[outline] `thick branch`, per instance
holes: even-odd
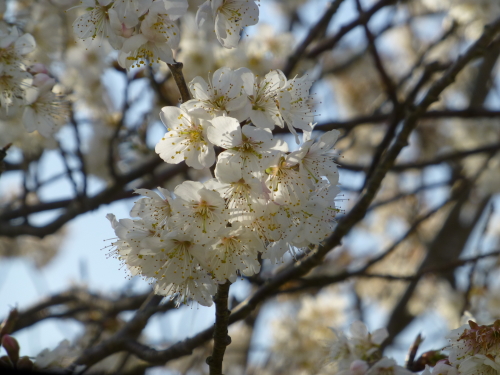
[[[210,375],[222,375],[222,367],[224,355],[227,346],[231,343],[231,339],[228,335],[228,328],[230,312],[228,308],[228,298],[231,282],[226,281],[226,283],[218,285],[217,292],[214,298],[214,302],[216,306],[216,318],[214,328],[214,333],[213,335],[214,343],[212,355],[208,357],[206,361],[210,368]]]
[[[123,311],[134,310],[138,309],[147,297],[148,293],[132,296],[122,296],[117,299],[111,299],[80,289],[72,289],[62,293],[48,297],[35,305],[19,313],[17,321],[14,327],[13,332],[29,327],[43,320],[62,316],[69,317],[73,317],[78,312],[82,312],[95,310],[99,310],[103,316],[113,316]],[[65,311],[61,311],[62,306],[68,307]],[[58,313],[51,312],[56,306]]]

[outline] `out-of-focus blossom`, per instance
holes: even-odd
[[[200,28],[212,18],[215,25],[214,27],[217,38],[222,45],[227,48],[236,48],[240,38],[240,33],[244,27],[251,26],[257,24],[259,17],[259,9],[254,0],[208,0],[201,5],[197,13],[196,20]]]

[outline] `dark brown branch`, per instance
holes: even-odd
[[[422,343],[424,339],[422,338],[421,334],[418,334],[410,348],[405,362],[405,367],[410,370],[413,370],[415,358],[421,343]]]
[[[381,0],[374,5],[367,11],[364,14],[348,24],[341,27],[339,31],[333,36],[320,42],[309,51],[306,55],[307,58],[315,58],[322,53],[327,50],[331,49],[347,34],[355,28],[361,25],[365,22],[368,22],[371,17],[377,12],[381,9],[389,5],[396,3],[396,0]]]
[[[132,191],[123,191],[127,183],[131,182],[145,175],[154,171],[156,167],[164,163],[156,154],[151,159],[129,173],[123,176],[112,186],[106,189],[95,196],[86,200],[86,205],[82,206],[79,201],[72,200],[65,200],[32,206],[22,207],[17,210],[12,210],[0,215],[0,235],[11,237],[26,234],[41,237],[54,233],[70,220],[79,215],[86,212],[97,209],[100,205],[110,203],[119,199],[129,198],[134,195]],[[20,225],[12,225],[3,221],[46,210],[46,207],[57,208],[66,208],[65,212],[53,221],[42,227],[36,227],[28,224]],[[182,172],[187,168],[185,164],[171,165],[170,167],[156,177],[155,181],[164,181]],[[148,186],[151,184],[143,184]],[[149,188],[158,186],[155,185]]]
[[[75,134],[76,148],[76,154],[79,160],[80,164],[80,171],[82,178],[82,187],[80,195],[81,197],[85,197],[87,194],[88,178],[86,165],[85,158],[82,151],[82,140],[80,134],[79,126],[74,118],[74,113],[72,109],[70,113],[70,118],[69,122],[73,128]]]
[[[373,210],[377,208],[394,202],[407,197],[413,196],[423,191],[448,186],[453,184],[457,180],[447,180],[443,181],[434,183],[426,185],[422,185],[409,192],[403,192],[399,194],[393,196],[387,199],[374,202],[369,208],[369,211]]]
[[[227,346],[231,344],[231,339],[228,333],[228,328],[230,312],[228,308],[228,298],[231,282],[226,281],[226,283],[218,285],[217,292],[214,298],[214,302],[216,306],[216,316],[213,335],[214,343],[212,355],[206,359],[206,361],[210,369],[210,375],[222,375],[222,367],[224,355]]]
[[[99,310],[103,316],[113,316],[123,311],[128,311],[138,309],[147,298],[149,293],[132,296],[122,296],[116,299],[111,299],[80,289],[71,289],[71,290],[49,297],[24,311],[20,311],[13,332],[29,327],[43,320],[64,316],[68,318],[75,317],[76,312],[82,312],[95,310]],[[66,310],[61,311],[61,307],[66,307]],[[58,313],[52,312],[55,307]]]
[[[483,118],[496,118],[500,117],[500,111],[484,109],[471,109],[459,110],[448,109],[444,110],[437,110],[429,111],[422,115],[422,118],[429,119],[452,118],[472,119]],[[329,131],[335,129],[344,129],[349,130],[361,125],[372,125],[387,122],[390,118],[391,114],[372,114],[374,115],[363,116],[349,120],[335,121],[331,121],[319,124],[314,129],[318,131]],[[276,128],[273,132],[277,134],[280,133],[288,133],[287,129]]]
[[[284,294],[294,292],[301,291],[307,288],[318,287],[322,287],[343,281],[354,277],[365,278],[372,278],[383,279],[391,281],[405,281],[409,282],[421,279],[424,275],[431,274],[439,274],[443,272],[452,270],[470,263],[474,264],[480,260],[491,257],[500,256],[500,250],[496,250],[491,252],[455,261],[448,264],[437,267],[431,267],[423,269],[411,275],[406,276],[400,275],[383,274],[373,273],[365,273],[365,271],[355,271],[348,273],[331,276],[325,276],[313,277],[301,280],[301,285],[283,290],[279,293]]]
[[[283,68],[283,72],[285,76],[289,76],[292,72],[294,68],[303,56],[306,49],[310,44],[321,32],[327,28],[329,23],[333,16],[337,11],[339,7],[344,0],[334,0],[330,5],[324,14],[318,22],[310,29],[308,34],[304,40],[297,47],[290,56],[284,69]]]
[[[126,115],[130,108],[129,95],[129,90],[131,81],[126,74],[126,85],[124,89],[124,98],[123,105],[121,109],[121,117],[119,121],[115,124],[115,128],[112,136],[108,139],[107,165],[110,176],[116,181],[120,179],[115,163],[115,154],[117,147],[117,142],[118,142],[121,129],[124,127]]]
[[[400,104],[398,98],[397,89],[392,79],[388,74],[385,68],[375,43],[375,39],[368,26],[368,21],[364,16],[364,12],[361,5],[360,0],[356,0],[356,3],[360,19],[364,19],[362,24],[368,44],[368,49],[374,61],[378,73],[385,88],[386,94],[391,101],[393,110],[390,117],[389,126],[382,140],[375,150],[371,165],[366,174],[365,181],[363,187],[365,187],[385,151],[394,137],[396,129],[404,114],[404,109]]]
[[[370,30],[368,26],[368,22],[369,18],[365,17],[365,13],[362,7],[360,0],[356,0],[356,4],[359,15],[359,19],[362,20],[362,24],[368,44],[368,50],[372,57],[379,75],[385,88],[387,96],[392,103],[394,109],[398,107],[399,103],[396,86],[393,81],[391,77],[389,76],[382,60],[376,46],[376,42],[374,36]]]
[[[402,243],[414,232],[415,232],[419,225],[439,211],[449,203],[453,197],[446,201],[446,202],[422,215],[415,220],[407,231],[402,236],[386,249],[376,256],[366,262],[362,267],[357,270],[349,272],[350,271],[345,271],[339,274],[330,276],[321,276],[305,278],[301,279],[298,285],[283,291],[285,293],[295,292],[310,288],[317,288],[322,287],[345,280],[352,277],[361,276],[365,275],[369,268],[378,263],[394,252],[398,247]]]
[[[158,306],[161,301],[164,297],[151,294],[136,313],[132,319],[112,337],[84,351],[73,363],[73,367],[77,365],[84,365],[88,368],[103,359],[115,353],[126,349],[128,344],[136,340],[152,316],[158,312],[171,310],[175,308],[175,303],[170,301],[163,305]]]
[[[488,153],[495,152],[500,150],[500,144],[493,144],[470,150],[456,152],[436,157],[432,160],[419,162],[413,162],[401,164],[394,165],[391,169],[391,171],[398,172],[404,171],[410,169],[421,169],[433,165],[441,164],[442,163],[457,160],[473,155],[484,153]],[[353,171],[365,171],[368,167],[357,165],[338,162],[339,166],[342,168]]]
[[[5,164],[4,160],[7,155],[7,152],[10,147],[12,146],[12,143],[10,143],[4,146],[5,147],[0,148],[0,175],[6,170],[6,166],[5,168],[6,162]]]
[[[418,58],[416,60],[412,67],[404,77],[400,79],[398,83],[398,87],[402,87],[413,75],[414,72],[424,63],[425,59],[432,50],[443,42],[447,41],[450,36],[454,34],[457,29],[458,24],[454,20],[449,28],[437,39],[424,47]]]
[[[483,161],[482,166],[470,180],[464,180],[453,189],[453,194],[456,195],[456,202],[448,214],[441,228],[428,246],[427,252],[425,257],[418,269],[418,273],[426,271],[429,267],[442,266],[446,267],[458,259],[472,231],[480,217],[490,197],[488,196],[482,198],[480,202],[474,205],[475,212],[471,220],[465,222],[460,219],[462,214],[463,209],[467,202],[476,181],[486,168],[493,154],[489,154],[489,158]],[[389,336],[384,342],[384,346],[390,344],[401,331],[412,322],[415,316],[408,311],[407,306],[410,301],[419,282],[419,277],[411,280],[402,294],[399,300],[393,309],[387,324]],[[454,275],[454,268],[442,270],[440,274],[441,278],[447,280],[452,286],[455,284]]]
[[[482,62],[478,67],[478,72],[471,92],[469,105],[471,108],[478,107],[482,107],[486,99],[492,85],[492,73],[500,55],[500,40],[496,40],[489,49],[485,55]]]

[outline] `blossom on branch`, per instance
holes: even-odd
[[[259,17],[259,9],[254,0],[208,0],[199,7],[196,17],[197,24],[201,27],[204,23],[208,23],[210,18],[215,24],[214,28],[218,41],[226,48],[236,48],[240,38],[240,34],[243,28],[257,24]]]
[[[168,131],[156,146],[155,150],[165,162],[176,164],[186,160],[186,165],[199,169],[211,167],[215,160],[214,178],[204,182],[186,181],[176,187],[172,196],[167,190],[163,191],[164,197],[143,189],[136,191],[146,197],[135,204],[131,212],[138,220],[116,220],[111,216],[112,223],[119,240],[114,243],[116,253],[127,265],[133,274],[140,274],[155,283],[155,292],[185,301],[190,297],[205,305],[214,283],[234,282],[239,275],[252,276],[260,270],[259,257],[278,263],[288,251],[294,258],[300,249],[306,249],[311,245],[318,245],[332,232],[336,213],[335,198],[339,191],[337,173],[333,150],[338,134],[336,130],[324,133],[316,144],[311,138],[312,124],[302,125],[303,118],[296,118],[309,107],[292,102],[289,112],[279,102],[280,98],[301,96],[301,100],[307,101],[311,82],[304,78],[287,81],[282,72],[273,70],[260,81],[247,69],[221,68],[214,73],[212,82],[208,83],[198,76],[188,84],[194,98],[177,107],[163,107],[160,116]],[[290,126],[304,127],[304,144],[296,151],[290,153],[288,144],[281,139],[273,137],[272,128],[276,125],[283,125],[283,120]],[[221,149],[216,159],[214,146]]]
[[[212,80],[207,83],[202,77],[195,77],[189,84],[189,88],[194,98],[184,103],[185,108],[191,113],[203,118],[208,119],[226,114],[231,117],[235,118],[239,121],[243,121],[248,118],[250,109],[250,104],[243,90],[243,82],[241,76],[243,69],[239,69],[235,71],[228,68],[219,68],[213,75]]]
[[[187,165],[197,169],[202,169],[213,165],[215,158],[213,146],[209,141],[207,137],[207,130],[210,123],[206,120],[194,116],[189,114],[185,105],[180,108],[172,107],[164,107],[160,115],[162,121],[169,130],[156,146],[155,150],[164,161],[171,164],[177,164],[185,160]]]

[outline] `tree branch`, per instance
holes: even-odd
[[[216,317],[213,336],[214,342],[212,355],[206,359],[206,363],[209,365],[210,371],[210,375],[222,375],[222,367],[224,354],[227,346],[231,343],[231,339],[228,333],[228,327],[230,312],[228,308],[228,298],[231,282],[226,281],[226,283],[218,285],[217,292],[214,298],[214,302],[216,306]]]
[[[389,5],[396,3],[396,0],[381,0],[374,5],[367,11],[364,14],[348,24],[341,27],[339,31],[333,36],[320,42],[315,46],[308,52],[306,53],[306,57],[311,59],[315,58],[322,53],[327,50],[331,49],[347,34],[355,28],[361,25],[366,22],[377,12],[381,9]]]
[[[329,23],[333,16],[337,11],[339,7],[344,0],[334,0],[327,9],[325,13],[317,23],[310,29],[308,34],[301,44],[299,44],[293,53],[289,57],[286,65],[283,70],[284,76],[289,76],[292,72],[294,68],[303,56],[306,49],[315,38],[319,35],[321,31],[327,28]]]
[[[338,224],[334,232],[320,248],[284,269],[262,286],[250,297],[235,308],[229,318],[229,325],[244,318],[260,303],[270,296],[274,294],[287,282],[300,277],[304,275],[317,265],[321,263],[324,257],[330,250],[339,245],[341,240],[365,215],[367,210],[380,186],[383,179],[393,164],[403,147],[407,145],[409,135],[416,125],[418,120],[432,103],[437,101],[441,92],[453,82],[459,72],[473,59],[485,51],[491,41],[500,29],[500,19],[487,26],[483,34],[443,75],[440,79],[433,83],[419,105],[409,111],[404,122],[401,130],[374,172],[356,205],[352,209]],[[143,347],[135,352],[138,357],[152,363],[164,363],[169,360],[191,353],[194,348],[209,340],[212,336],[215,328],[211,327],[190,338],[173,345],[167,349],[158,351],[147,347]]]

